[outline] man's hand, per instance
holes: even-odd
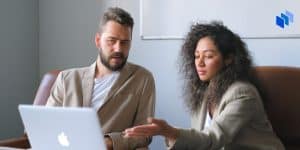
[[[113,150],[113,144],[112,139],[108,136],[105,137],[105,141],[107,149],[108,150]]]

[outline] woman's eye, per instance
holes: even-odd
[[[205,55],[205,58],[213,58],[213,55]]]

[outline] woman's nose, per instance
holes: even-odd
[[[203,58],[199,58],[198,62],[197,63],[198,66],[205,66],[204,59]]]

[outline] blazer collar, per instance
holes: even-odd
[[[120,72],[120,74],[118,78],[114,84],[111,88],[108,94],[105,99],[103,106],[115,95],[119,93],[119,91],[124,84],[132,74],[133,74],[136,67],[133,67],[135,66],[128,62],[127,62]],[[103,108],[102,106],[100,109]]]
[[[83,107],[90,107],[91,105],[91,101],[94,83],[94,79],[96,70],[96,62],[95,62],[90,66],[89,66],[85,72],[84,72],[82,80],[83,101]],[[133,67],[135,66],[128,62],[127,62],[120,72],[120,74],[117,80],[111,88],[111,89],[108,94],[103,105],[108,101],[116,94],[117,94],[120,89],[123,85],[126,80],[133,74],[136,67]],[[102,108],[101,106],[100,110]]]
[[[201,102],[203,103],[200,107],[199,111],[200,117],[199,115],[200,123],[200,129],[203,130],[204,128],[205,122],[207,115],[206,114],[208,113],[207,108],[207,101],[209,100],[205,99]]]
[[[93,92],[94,79],[96,68],[96,62],[95,62],[90,66],[89,66],[85,72],[84,72],[82,80],[82,90],[83,94],[82,92],[83,98],[83,107],[90,107],[91,105],[92,92]]]

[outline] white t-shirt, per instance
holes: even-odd
[[[210,126],[211,124],[212,119],[211,118],[208,111],[207,110],[206,116],[204,128],[206,128]]]
[[[91,105],[95,110],[99,110],[104,103],[106,101],[104,101],[112,86],[119,76],[120,74],[120,72],[114,72],[110,74],[103,77],[94,79],[94,84],[92,98]]]

